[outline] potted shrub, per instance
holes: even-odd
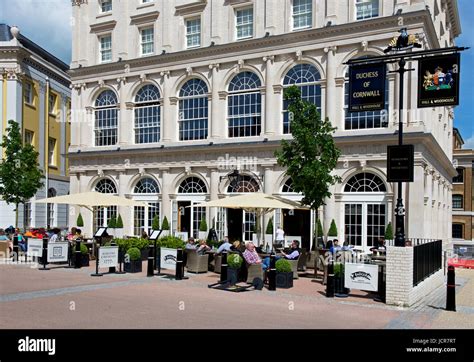
[[[384,236],[385,240],[392,240],[394,239],[393,230],[391,222],[389,222],[386,228]]]
[[[90,264],[90,259],[89,250],[85,244],[81,243],[80,250],[81,250],[82,260],[82,266],[85,267],[89,266]]]
[[[276,269],[277,273],[276,276],[276,287],[279,288],[289,288],[293,287],[293,274],[292,270],[291,265],[288,260],[284,259],[279,259],[276,263]]]
[[[168,236],[169,234],[170,227],[169,224],[167,217],[165,216],[162,223],[161,227],[163,231],[161,235],[164,237],[164,236]]]
[[[115,217],[116,216],[112,216],[109,221],[107,225],[107,231],[109,235],[114,236],[115,236],[115,230],[117,221]]]
[[[152,221],[152,229],[155,230],[160,230],[160,223],[159,216],[157,215],[155,215]]]
[[[273,234],[274,236],[274,228],[273,221],[273,217],[271,217],[268,222],[267,225],[264,238],[264,245],[268,245],[271,247],[274,239]]]
[[[236,284],[238,281],[239,276],[239,272],[243,262],[243,258],[238,254],[229,254],[227,258],[228,269],[227,272],[227,277],[231,284]]]
[[[206,240],[207,236],[208,226],[207,228],[207,223],[204,217],[203,217],[200,222],[199,229],[199,239],[202,240]]]
[[[135,247],[131,247],[127,252],[125,256],[125,261],[124,268],[125,272],[132,273],[137,273],[142,271],[142,263],[140,251],[139,249]]]
[[[349,292],[350,290],[349,289],[344,287],[344,264],[342,263],[335,263],[334,265],[334,269],[335,291],[335,295],[338,297],[348,297]]]
[[[118,217],[115,222],[115,232],[114,236],[117,237],[123,237],[123,227],[124,227],[122,218],[120,214],[119,213]]]
[[[81,213],[80,212],[77,218],[76,225],[78,227],[84,227],[84,223],[83,218]]]
[[[337,233],[338,235],[337,228],[334,218],[331,222],[331,224],[327,236],[328,234],[328,241],[330,240],[332,241],[337,238]]]

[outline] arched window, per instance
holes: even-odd
[[[385,95],[385,109],[377,111],[350,112],[348,111],[349,93],[349,72],[347,71],[345,75],[344,94],[344,105],[345,117],[344,130],[370,129],[379,128],[384,128],[388,127],[389,121],[388,113],[389,101],[389,83],[388,79],[386,80]]]
[[[296,192],[293,188],[293,182],[291,178],[288,178],[284,184],[282,188],[282,193],[296,193]]]
[[[227,191],[229,193],[250,193],[259,192],[260,188],[258,183],[253,177],[245,175],[241,176],[239,176],[238,180],[237,180],[229,185]]]
[[[204,181],[197,177],[190,177],[186,179],[179,185],[178,192],[180,194],[203,194],[207,193],[207,188],[204,182]]]
[[[344,192],[386,192],[386,188],[385,184],[381,178],[374,174],[370,173],[360,173],[350,178],[345,187]]]
[[[134,189],[134,194],[158,194],[159,192],[159,187],[157,183],[154,179],[150,178],[144,178],[140,180],[139,180]]]
[[[208,135],[208,88],[205,82],[199,79],[195,78],[186,82],[180,90],[179,111],[179,141],[206,139]]]
[[[160,99],[160,93],[158,88],[153,85],[149,84],[142,87],[138,92],[135,98],[135,143],[139,144],[150,143],[155,143],[160,141],[160,121],[161,115],[159,99]]]
[[[95,231],[99,227],[107,226],[109,222],[112,217],[117,218],[117,206],[109,206],[107,207],[93,207],[94,215],[94,222],[93,227]],[[117,188],[114,182],[109,179],[102,179],[95,185],[95,191],[100,193],[109,194],[117,194]]]
[[[101,146],[116,145],[118,138],[118,101],[114,92],[110,90],[104,90],[97,98],[95,102],[95,146]]]
[[[463,209],[463,195],[452,195],[452,205],[453,209]]]
[[[261,83],[257,75],[251,72],[245,71],[235,76],[230,83],[229,87],[228,106],[228,138],[241,137],[259,136],[261,132],[261,95],[260,91]]]
[[[117,189],[115,185],[111,180],[107,179],[101,179],[97,184],[95,188],[95,191],[100,193],[109,194],[115,194],[117,193]]]
[[[289,70],[284,79],[283,84],[285,88],[296,84],[300,90],[302,99],[315,105],[318,111],[321,112],[321,88],[320,81],[321,79],[319,71],[311,64],[298,64]],[[289,115],[287,111],[288,107],[288,102],[283,99],[283,133],[287,134],[291,133]]]

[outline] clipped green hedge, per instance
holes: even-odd
[[[344,273],[344,264],[342,263],[335,263],[334,266],[334,275],[337,277],[342,277]]]
[[[243,260],[243,258],[238,254],[229,254],[227,258],[227,263],[230,268],[234,269],[238,269],[241,267]]]
[[[80,248],[81,254],[85,255],[89,253],[89,250],[86,245],[85,245],[81,243]]]
[[[127,253],[129,256],[130,261],[134,261],[141,260],[141,253],[139,249],[135,247],[131,247],[133,248],[128,249]]]
[[[121,250],[125,250],[125,251],[133,247],[140,249],[138,250],[143,250],[148,248],[150,241],[146,239],[138,238],[129,238],[127,239],[114,239],[114,242],[118,245]]]
[[[276,261],[276,268],[277,272],[283,273],[287,273],[292,272],[292,270],[291,265],[289,261],[285,259],[278,259],[280,260]]]
[[[181,239],[177,237],[173,236],[166,236],[162,238],[160,238],[157,242],[157,247],[161,247],[173,249],[177,249],[180,248],[184,249],[185,245],[185,242]]]

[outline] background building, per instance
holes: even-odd
[[[70,68],[61,61],[21,34],[18,28],[0,24],[0,71],[1,75],[0,100],[1,120],[0,131],[3,138],[9,120],[16,120],[21,126],[24,142],[32,144],[39,153],[39,163],[45,177],[45,186],[37,192],[35,198],[40,199],[50,196],[66,195],[69,191],[69,180],[67,150],[70,143],[70,124],[69,119],[71,102],[70,98],[69,77],[66,72]],[[68,223],[68,209],[66,205],[48,205],[28,203],[24,206],[20,206],[19,227],[66,227]],[[15,207],[0,200],[0,228],[15,224]]]
[[[474,222],[474,198],[473,173],[474,151],[471,149],[462,149],[464,142],[458,129],[454,128],[454,136],[453,143],[454,149],[453,154],[454,162],[458,174],[453,179],[453,184],[452,205],[453,209],[452,216],[452,233],[453,243],[460,244],[463,242],[469,242],[474,245]]]
[[[338,129],[334,137],[342,153],[336,172],[344,181],[331,189],[333,196],[320,212],[326,232],[334,218],[341,239],[368,250],[393,218],[396,185],[386,182],[386,145],[397,143],[398,84],[395,73],[388,73],[386,111],[347,113],[347,61],[354,58],[380,54],[402,26],[418,36],[425,49],[453,46],[461,30],[456,0],[345,0],[337,1],[307,0],[225,1],[209,0],[143,1],[101,0],[80,4],[73,2],[74,30],[72,65],[73,107],[81,118],[73,122],[70,155],[72,193],[95,190],[113,193],[151,202],[156,207],[147,213],[143,209],[95,210],[94,226],[106,223],[109,217],[119,211],[125,222],[125,234],[135,234],[151,225],[152,216],[156,213],[171,220],[171,228],[196,234],[200,219],[206,217],[209,225],[215,223],[220,236],[227,234],[233,238],[249,240],[255,223],[254,215],[240,211],[207,210],[193,205],[206,200],[213,200],[232,193],[263,192],[299,200],[301,196],[293,192],[291,182],[276,162],[274,154],[282,139],[291,138],[291,125],[283,99],[284,88],[296,84],[301,88],[304,98],[316,104],[324,117],[328,117]],[[404,118],[405,142],[415,144],[415,182],[404,186],[403,193],[407,208],[406,232],[409,237],[441,238],[447,242],[451,237],[451,180],[456,174],[452,162],[453,109],[448,107],[417,109],[417,71],[406,79],[405,103],[409,110]],[[304,247],[310,247],[315,223],[314,212],[275,212],[275,226],[283,225],[287,235],[301,235]],[[231,184],[229,176],[240,163],[240,178]],[[409,62],[408,68],[417,68],[417,62]]]

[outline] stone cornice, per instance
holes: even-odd
[[[296,46],[305,46],[313,44],[316,48],[318,43],[335,42],[339,40],[352,39],[364,36],[383,34],[389,39],[399,28],[397,15],[370,19],[365,21],[354,22],[327,27],[319,28],[250,40],[194,49],[143,58],[138,58],[127,61],[131,71],[137,71],[148,67],[154,69],[161,68],[165,69],[174,65],[202,61],[214,62],[215,59],[220,59],[225,56],[229,57],[229,62],[235,61],[234,54],[245,55],[251,55],[258,51],[267,51],[284,50]],[[86,67],[71,69],[70,73],[73,79],[81,79],[94,76],[98,74],[119,74],[123,72],[123,61],[114,63],[102,64]],[[424,10],[405,14],[404,20],[407,27],[422,23],[425,28],[432,47],[436,47],[438,43],[435,30],[428,10]]]
[[[178,16],[183,16],[198,13],[203,12],[205,8],[207,5],[207,0],[198,0],[198,1],[188,4],[180,5],[175,7],[175,15]]]
[[[153,12],[142,14],[134,15],[130,17],[131,21],[130,22],[131,25],[137,25],[149,23],[152,23],[158,19],[159,15],[159,11],[153,11]]]
[[[90,32],[93,33],[98,33],[102,32],[111,31],[115,28],[117,21],[113,20],[110,20],[110,21],[93,24],[90,25]]]

